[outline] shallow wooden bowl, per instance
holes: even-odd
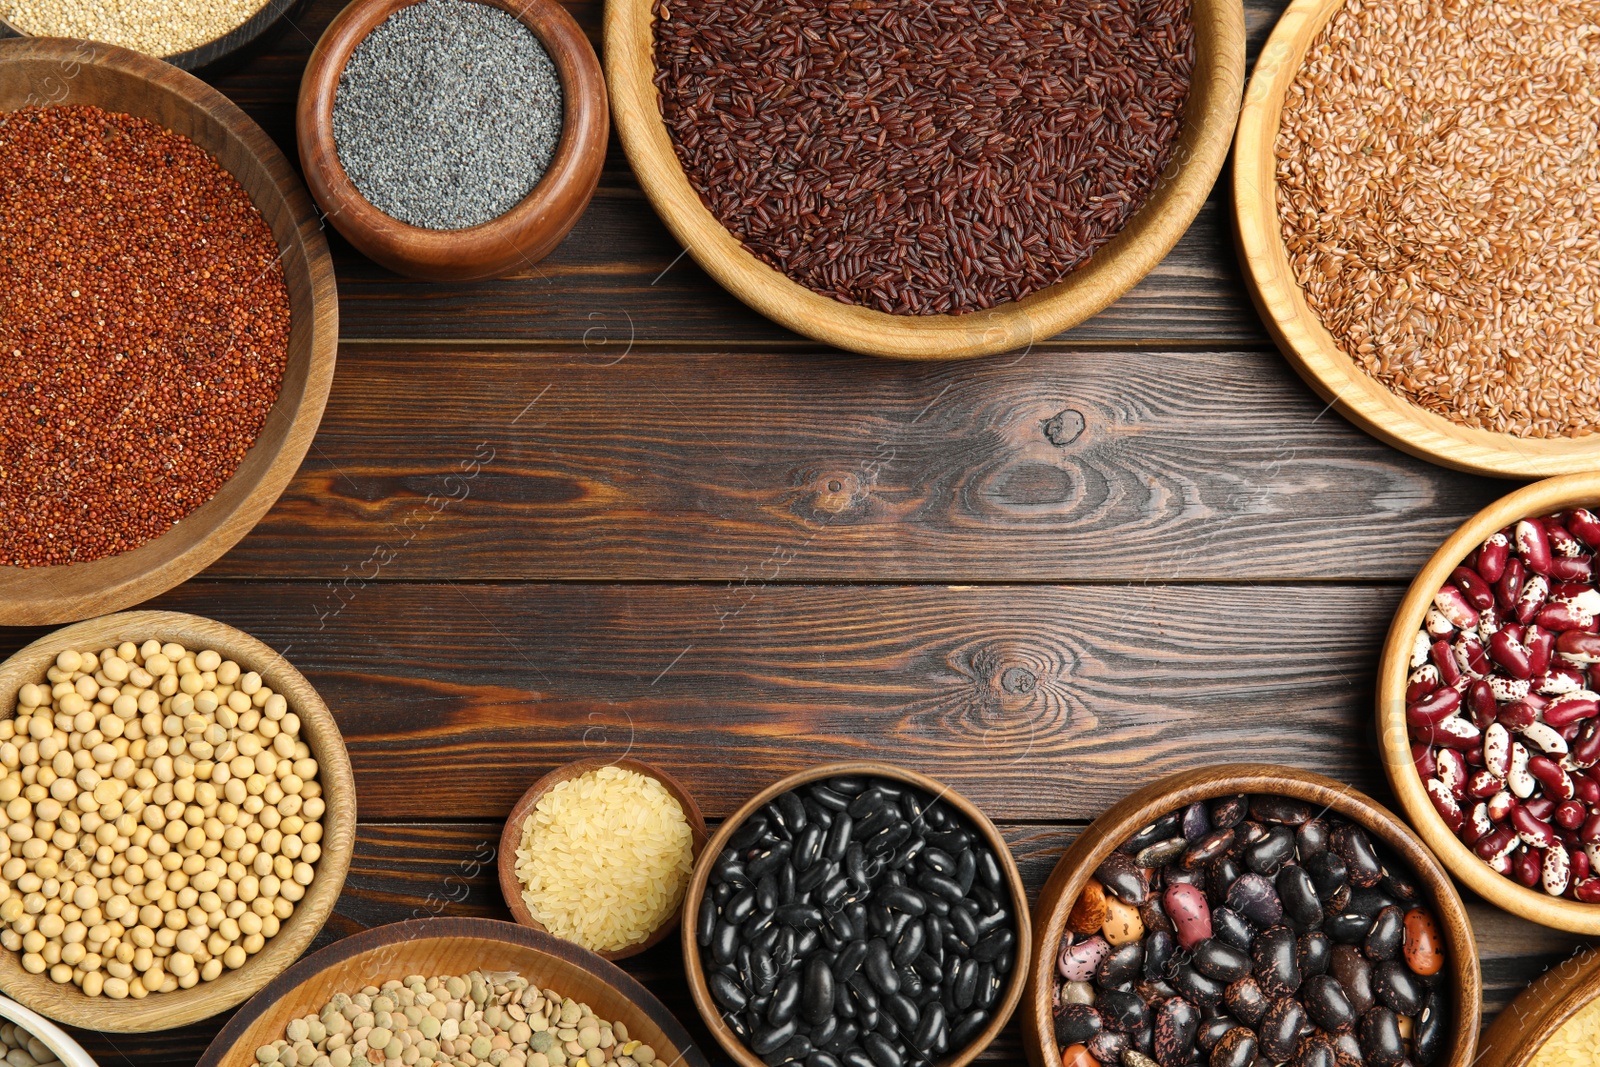
[[[1545,972],[1499,1014],[1481,1039],[1476,1067],[1528,1067],[1544,1043],[1570,1018],[1600,995],[1600,952],[1589,950],[1569,958]]]
[[[515,971],[538,985],[589,1005],[602,1020],[625,1023],[632,1038],[653,1046],[660,1063],[707,1067],[707,1061],[680,1024],[646,988],[616,966],[568,942],[511,923],[479,918],[436,917],[411,920],[369,929],[329,945],[286,970],[239,1011],[220,1032],[197,1063],[197,1067],[235,1067],[255,1063],[254,1049],[283,1037],[289,1021],[319,1011],[337,992],[352,994],[367,986],[416,974],[427,977],[464,974],[472,970]]]
[[[504,825],[499,847],[497,864],[500,886],[506,903],[518,923],[541,932],[549,932],[532,915],[522,896],[522,885],[518,874],[516,853],[522,839],[523,822],[541,798],[559,783],[606,766],[614,766],[653,778],[662,784],[680,805],[691,830],[693,857],[698,860],[706,845],[708,833],[703,815],[694,799],[676,778],[661,769],[630,758],[610,759],[596,757],[571,762],[553,770],[534,783],[514,805]],[[637,955],[658,944],[678,926],[681,912],[674,912],[651,936],[636,945],[615,951],[600,951],[595,953],[606,960],[618,960]]]
[[[19,1025],[46,1045],[64,1067],[96,1067],[95,1061],[72,1037],[55,1024],[20,1004],[5,997],[0,997],[0,1017]]]
[[[745,1046],[723,1020],[707,986],[693,919],[698,913],[716,857],[723,851],[729,838],[746,819],[778,795],[833,776],[868,776],[888,779],[918,787],[955,808],[980,834],[994,853],[1005,874],[1016,925],[1017,950],[1015,964],[1006,989],[988,1026],[972,1042],[942,1059],[938,1067],[965,1067],[987,1048],[1006,1025],[1021,999],[1029,972],[1030,920],[1025,888],[1007,843],[993,824],[970,800],[939,782],[911,770],[878,761],[848,761],[815,767],[789,776],[760,791],[722,824],[697,864],[684,901],[681,942],[691,993],[702,1018],[728,1055],[742,1067],[764,1067],[764,1061]]]
[[[739,299],[780,324],[807,337],[866,354],[905,359],[959,359],[1016,349],[1044,340],[1092,316],[1128,291],[1166,255],[1195,217],[1218,177],[1233,133],[1244,75],[1244,22],[1240,0],[1193,0],[1196,58],[1182,132],[1172,160],[1154,193],[1120,233],[1063,281],[999,308],[962,315],[897,315],[842,303],[806,288],[754,256],[705,207],[684,173],[661,114],[654,76],[652,0],[607,0],[604,24],[606,63],[618,135],[638,180],[663,221],[704,270]]]
[[[1313,40],[1343,4],[1343,0],[1292,0],[1257,59],[1240,114],[1233,165],[1233,194],[1237,242],[1247,285],[1266,326],[1293,367],[1313,390],[1366,432],[1412,455],[1454,469],[1491,476],[1528,478],[1573,473],[1600,467],[1600,435],[1571,439],[1522,438],[1463,426],[1407,401],[1371,377],[1344,353],[1309,305],[1294,275],[1282,236],[1277,204],[1274,149],[1285,97]]]
[[[1024,1046],[1033,1067],[1061,1067],[1062,1061],[1055,1039],[1051,1001],[1057,953],[1072,906],[1099,865],[1132,835],[1165,815],[1195,802],[1239,794],[1274,794],[1298,799],[1337,813],[1362,826],[1409,865],[1439,921],[1447,947],[1448,988],[1454,1014],[1446,1051],[1435,1067],[1467,1067],[1473,1062],[1481,1016],[1481,975],[1473,931],[1462,902],[1449,876],[1421,841],[1396,815],[1355,789],[1318,774],[1272,764],[1239,763],[1181,772],[1134,791],[1095,820],[1062,856],[1040,894],[1036,910],[1032,973],[1025,1001]]]
[[[301,0],[266,0],[261,9],[242,23],[222,36],[183,52],[160,58],[169,64],[188,71],[196,71],[209,66],[251,45],[287,14],[287,12]],[[0,37],[15,36],[29,36],[4,20],[0,20]]]
[[[333,135],[332,113],[341,74],[358,44],[393,13],[420,0],[354,0],[330,23],[311,55],[302,80],[296,114],[296,135],[300,159],[314,197],[335,228],[365,255],[396,273],[429,281],[470,280],[499,277],[531,266],[562,242],[586,208],[598,184],[608,138],[607,92],[599,61],[578,24],[556,0],[475,0],[514,14],[540,39],[555,65],[563,91],[563,131],[554,158],[540,182],[515,207],[489,222],[459,230],[436,230],[409,225],[379,210],[362,196],[341,165]]]
[[[334,372],[338,326],[335,282],[327,246],[310,200],[292,167],[262,130],[226,98],[191,75],[142,54],[97,43],[41,38],[0,40],[0,112],[35,104],[89,104],[147,119],[192,139],[239,180],[271,229],[279,245],[291,307],[289,354],[281,391],[252,450],[216,495],[160,537],[122,554],[92,562],[49,567],[0,567],[0,625],[31,626],[75,620],[122,609],[168,590],[207,567],[240,540],[272,506],[298,468],[318,428]]]
[[[1484,899],[1511,913],[1550,927],[1588,935],[1600,935],[1600,905],[1555,898],[1526,887],[1492,870],[1452,833],[1432,805],[1412,759],[1405,715],[1405,694],[1412,643],[1435,593],[1445,584],[1454,568],[1474,549],[1498,530],[1523,518],[1580,506],[1600,506],[1600,472],[1552,478],[1529,485],[1492,503],[1457,529],[1427,562],[1412,583],[1395,614],[1382,653],[1378,675],[1377,726],[1385,772],[1409,822],[1456,877]]]
[[[260,675],[267,686],[284,695],[302,723],[302,734],[317,761],[326,805],[321,853],[313,882],[277,935],[238,969],[188,989],[123,1000],[87,996],[77,989],[25,971],[15,953],[0,950],[0,989],[33,1010],[65,1024],[86,1029],[124,1033],[164,1030],[203,1020],[242,1003],[295,961],[321,930],[341,892],[353,852],[356,823],[356,793],[350,762],[334,717],[311,684],[276,651],[250,635],[219,622],[187,614],[163,611],[135,611],[87,621],[51,633],[22,649],[0,665],[0,719],[14,716],[20,686],[40,680],[61,650],[99,650],[127,640],[139,642],[152,638],[179,643],[192,650],[212,649]]]

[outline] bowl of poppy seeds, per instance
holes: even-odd
[[[1124,0],[1086,5],[1060,0],[938,0],[906,6],[887,0],[759,0],[733,5],[711,0],[613,0],[606,11],[606,56],[619,136],[644,190],[668,227],[711,275],[751,306],[798,333],[856,351],[903,358],[956,358],[1006,350],[1046,339],[1093,314],[1126,292],[1167,253],[1198,212],[1226,157],[1243,81],[1243,12],[1233,0]]]
[[[0,625],[34,625],[74,620],[117,610],[178,585],[225,553],[265,514],[298,468],[320,421],[336,361],[337,305],[331,264],[312,204],[290,165],[260,128],[217,92],[191,76],[141,54],[97,43],[21,38],[0,43],[0,276]]]
[[[500,277],[531,266],[558,245],[585,210],[599,181],[609,127],[607,96],[599,61],[579,26],[555,0],[355,0],[332,22],[315,48],[303,79],[297,113],[297,142],[310,190],[333,225],[365,255],[396,272],[430,281]]]

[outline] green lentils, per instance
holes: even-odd
[[[318,1013],[293,1020],[287,1025],[284,1038],[256,1049],[255,1058],[260,1067],[392,1067],[473,1067],[486,1063],[495,1067],[651,1067],[657,1062],[654,1048],[631,1038],[624,1023],[600,1020],[588,1005],[539,988],[514,972],[473,972],[462,976],[409,977],[366,988],[354,995],[337,994]]]

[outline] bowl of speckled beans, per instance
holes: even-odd
[[[556,0],[355,0],[331,23],[313,52],[302,81],[297,112],[297,142],[307,183],[328,221],[360,251],[396,273],[427,280],[465,280],[500,277],[529,268],[559,244],[585,210],[597,186],[609,131],[607,94],[598,58],[579,26]]]

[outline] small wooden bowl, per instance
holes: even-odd
[[[293,169],[266,134],[225,97],[189,74],[138,53],[97,43],[45,38],[0,40],[0,112],[35,103],[93,105],[147,119],[194,140],[240,181],[278,240],[291,307],[289,353],[281,391],[253,448],[214,497],[161,536],[125,553],[92,562],[48,567],[0,567],[0,625],[33,626],[70,621],[115,611],[160,594],[206,568],[242,538],[272,506],[297,470],[319,426],[335,369],[339,311],[332,266],[314,209]]]
[[[640,183],[664,223],[707,273],[752,308],[799,334],[843,348],[872,355],[905,359],[958,359],[1006,351],[1041,342],[1097,313],[1129,290],[1167,254],[1193,220],[1218,177],[1232,136],[1243,82],[1245,40],[1242,8],[1238,0],[1193,0],[1196,58],[1184,123],[1174,155],[1154,194],[1117,236],[1061,282],[998,308],[962,315],[897,315],[842,303],[804,287],[751,254],[703,204],[683,170],[661,114],[654,78],[653,0],[607,0],[604,24],[606,64],[619,138]]]
[[[295,961],[322,929],[342,890],[352,856],[356,827],[356,792],[350,761],[337,725],[323,700],[309,682],[276,651],[248,634],[214,620],[168,611],[135,611],[82,622],[48,634],[17,652],[0,666],[0,719],[13,717],[20,686],[40,679],[61,650],[103,649],[126,640],[156,639],[179,643],[192,650],[212,649],[260,675],[267,686],[284,695],[302,723],[302,734],[318,762],[324,802],[322,850],[312,884],[278,933],[240,968],[191,988],[122,1000],[87,996],[77,989],[25,971],[15,953],[0,950],[0,988],[29,1008],[69,1026],[119,1033],[162,1031],[202,1020],[239,1005]]]
[[[0,1017],[18,1025],[45,1044],[64,1067],[98,1067],[92,1057],[68,1034],[49,1020],[14,1001],[0,996]]]
[[[1481,1039],[1475,1067],[1528,1067],[1544,1044],[1570,1018],[1600,995],[1600,952],[1589,950],[1569,958],[1545,972],[1498,1015]]]
[[[1340,814],[1365,828],[1410,866],[1438,917],[1447,946],[1448,987],[1454,1014],[1447,1054],[1434,1067],[1469,1067],[1473,1062],[1481,1016],[1481,976],[1473,930],[1462,902],[1449,877],[1422,842],[1396,815],[1355,789],[1317,774],[1270,764],[1239,763],[1181,772],[1136,790],[1096,819],[1062,856],[1040,894],[1036,912],[1032,973],[1025,1003],[1024,1044],[1030,1063],[1037,1067],[1061,1067],[1062,1061],[1055,1039],[1051,1001],[1057,953],[1072,906],[1099,865],[1129,837],[1160,818],[1191,803],[1238,794],[1274,794],[1298,799]]]
[[[299,0],[267,0],[262,8],[242,23],[222,36],[183,52],[159,58],[171,65],[187,71],[201,70],[251,45],[279,21]],[[12,36],[25,37],[30,36],[4,20],[0,20],[0,38]]]
[[[764,1067],[764,1061],[748,1049],[724,1021],[708,990],[693,921],[704,897],[712,866],[731,836],[746,819],[780,794],[835,776],[863,776],[883,778],[917,787],[955,808],[982,836],[1002,866],[1010,893],[1010,903],[1016,919],[1017,950],[1013,970],[1005,992],[988,1026],[962,1050],[957,1050],[940,1061],[939,1067],[965,1067],[987,1048],[1006,1025],[1022,997],[1029,970],[1030,922],[1026,891],[1008,845],[992,822],[968,799],[940,782],[910,770],[877,761],[848,761],[815,767],[789,776],[762,790],[724,821],[697,864],[684,901],[681,942],[691,993],[702,1018],[728,1055],[742,1067]]]
[[[505,823],[500,842],[497,865],[500,885],[505,902],[519,924],[544,933],[549,933],[532,915],[523,898],[521,881],[517,873],[516,852],[521,843],[523,822],[541,798],[559,783],[606,766],[614,766],[658,780],[680,805],[691,830],[693,856],[697,862],[706,845],[708,834],[704,817],[696,802],[678,780],[663,770],[630,758],[611,759],[596,757],[571,762],[556,768],[535,782],[514,805]],[[607,960],[627,959],[652,948],[678,927],[681,910],[676,912],[644,941],[617,951],[600,951],[595,953]]]
[[[1496,531],[1525,517],[1547,514],[1571,507],[1600,505],[1600,472],[1553,478],[1529,485],[1494,502],[1463,524],[1431,557],[1414,580],[1396,612],[1383,649],[1378,674],[1377,727],[1385,772],[1407,819],[1451,872],[1481,897],[1508,912],[1546,926],[1587,935],[1600,935],[1600,905],[1555,898],[1528,888],[1492,870],[1452,833],[1432,805],[1413,763],[1405,714],[1405,695],[1412,644],[1434,596],[1465,557]]]
[[[538,985],[589,1005],[602,1020],[625,1023],[632,1038],[653,1046],[660,1063],[708,1067],[706,1059],[680,1024],[649,991],[621,969],[571,943],[511,923],[479,918],[436,917],[410,920],[369,929],[329,945],[287,969],[233,1016],[198,1061],[197,1067],[238,1067],[255,1062],[254,1049],[283,1037],[287,1024],[296,1018],[318,1012],[336,992],[354,993],[367,986],[416,974],[427,977],[464,974],[472,970],[514,971]]]
[[[475,0],[513,14],[539,38],[556,66],[563,92],[563,132],[554,157],[542,179],[523,200],[499,217],[474,227],[438,231],[407,224],[381,211],[362,196],[341,165],[333,134],[332,112],[342,72],[359,43],[391,14],[420,0],[354,0],[328,26],[309,59],[301,85],[296,115],[298,153],[312,194],[335,228],[365,255],[396,273],[432,281],[472,280],[499,277],[531,266],[562,242],[586,208],[597,187],[607,146],[609,124],[606,85],[596,54],[575,19],[555,0]]]
[[[1245,279],[1264,322],[1292,366],[1316,393],[1368,433],[1412,455],[1454,469],[1491,476],[1528,478],[1580,472],[1600,467],[1600,435],[1558,439],[1524,438],[1463,426],[1409,402],[1371,377],[1342,350],[1305,299],[1289,261],[1277,209],[1275,144],[1285,97],[1313,40],[1343,4],[1344,0],[1292,0],[1257,59],[1240,114],[1233,165],[1233,191],[1237,242]]]

